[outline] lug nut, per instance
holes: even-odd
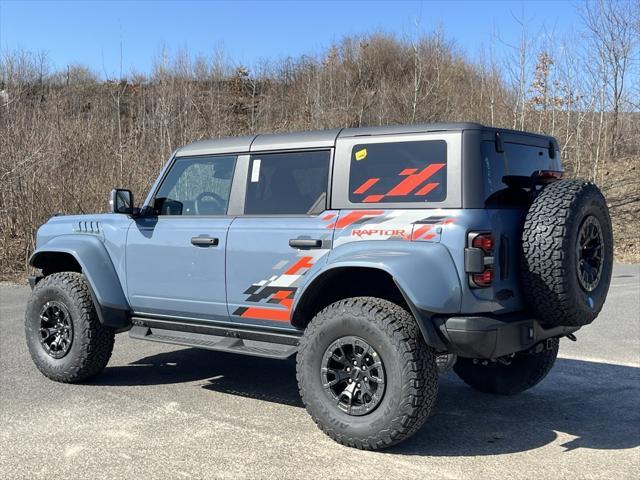
[[[350,370],[350,367],[346,367],[346,371],[349,372],[350,372],[351,368]]]
[[[369,381],[368,380],[367,376],[366,378],[365,376],[363,380],[365,381],[363,382],[365,382]]]
[[[361,384],[359,383],[357,383],[356,387],[359,388],[361,387]]]
[[[363,365],[362,368],[362,370],[366,370],[367,369],[366,365]]]
[[[357,362],[355,359],[353,362],[354,367],[356,364],[357,366]]]
[[[350,378],[349,377],[348,382],[349,384],[353,382],[354,381]]]

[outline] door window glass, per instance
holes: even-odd
[[[177,159],[166,176],[156,195],[154,206],[154,213],[158,215],[225,215],[227,210],[236,156],[216,156],[214,157],[191,157]]]
[[[318,213],[324,210],[326,206],[330,151],[312,151],[310,152],[301,152],[266,154],[256,154],[251,156],[249,176],[246,195],[245,214],[297,214],[301,215]]]

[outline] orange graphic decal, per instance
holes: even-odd
[[[306,268],[310,268],[314,265],[310,262],[314,258],[310,256],[302,257],[293,265],[286,271],[285,270],[285,275],[292,275],[297,274],[301,270]]]
[[[418,173],[410,175],[389,191],[386,195],[389,196],[405,196],[412,192],[417,187],[429,178],[444,166],[445,164],[439,163],[441,164],[431,164]]]
[[[428,183],[422,188],[416,192],[416,195],[426,195],[434,189],[440,184],[438,183]]]
[[[277,299],[284,299],[288,297],[292,292],[289,290],[280,290],[273,294],[272,298]]]
[[[412,240],[416,240],[420,238],[429,231],[432,227],[432,225],[430,225],[426,224],[414,230],[412,234]]]
[[[399,183],[394,186],[385,194],[371,194],[365,197],[362,201],[364,203],[376,203],[381,201],[385,198],[394,196],[405,197],[413,192],[422,185],[422,187],[414,194],[420,196],[425,196],[439,186],[439,183],[431,183],[423,184],[432,176],[444,167],[445,163],[435,163],[427,165],[424,169],[419,171],[415,168],[406,168],[399,173],[399,176],[404,177]],[[378,183],[381,178],[371,178],[358,187],[353,193],[356,194],[363,194],[369,191],[371,187]]]
[[[362,194],[364,193],[371,187],[381,179],[377,178],[371,178],[363,183],[363,184],[354,191],[354,194]]]
[[[280,301],[279,304],[284,306],[289,310],[291,309],[293,301],[293,299],[291,299],[285,298]]]
[[[372,217],[378,216],[384,214],[384,210],[356,210],[350,212],[335,222],[334,222],[326,226],[329,230],[334,228],[341,229],[347,227],[356,222],[364,217]]]
[[[242,317],[249,318],[267,320],[281,321],[288,322],[290,319],[290,310],[288,309],[284,310],[267,308],[255,307],[250,307],[245,310],[241,315]]]

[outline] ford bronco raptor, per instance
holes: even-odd
[[[422,426],[435,403],[439,371],[449,367],[472,388],[492,394],[516,394],[534,386],[548,374],[556,358],[560,340],[593,321],[603,306],[612,274],[612,228],[605,199],[593,182],[563,179],[559,148],[554,138],[468,123],[358,128],[197,141],[174,152],[142,205],[136,209],[130,190],[112,190],[109,214],[52,217],[40,227],[30,264],[41,272],[29,280],[33,290],[26,311],[26,339],[33,359],[40,372],[58,382],[80,382],[103,371],[110,357],[116,333],[128,331],[132,338],[284,360],[297,355],[297,378],[303,402],[315,422],[329,436],[342,444],[364,449],[381,449],[406,439]]]

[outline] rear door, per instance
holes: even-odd
[[[320,262],[325,261],[332,244],[333,224],[337,213],[326,210],[329,184],[331,149],[313,151],[252,154],[249,160],[244,215],[237,217],[230,227],[227,242],[227,299],[231,318],[239,323],[290,328],[290,312],[293,298],[306,273]]]

